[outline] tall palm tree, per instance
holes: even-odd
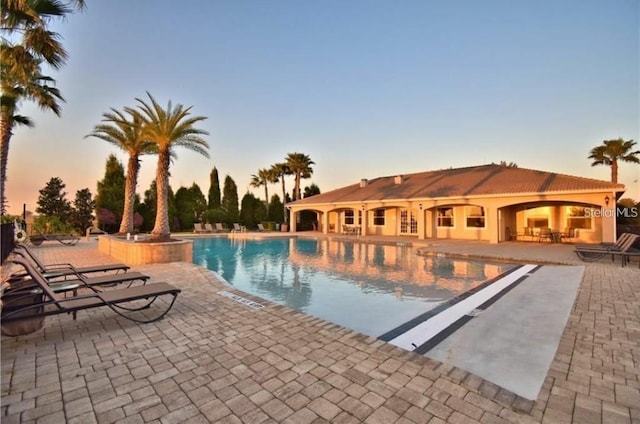
[[[264,168],[259,170],[257,175],[252,175],[251,178],[250,184],[252,187],[259,188],[260,186],[264,186],[265,194],[265,203],[268,214],[269,209],[269,205],[268,184],[274,183],[278,181],[277,176],[271,168]]]
[[[124,108],[128,113],[139,116],[143,120],[145,129],[144,136],[155,143],[158,151],[158,160],[156,172],[157,198],[157,206],[155,223],[151,234],[153,240],[164,241],[170,239],[170,231],[168,213],[169,168],[174,149],[180,146],[208,157],[209,144],[200,136],[209,134],[206,130],[195,128],[195,124],[208,118],[201,116],[191,116],[191,107],[185,108],[179,104],[173,107],[170,100],[166,109],[162,108],[151,95],[147,92],[150,102],[150,105],[137,97],[138,109]]]
[[[285,176],[289,175],[293,175],[293,173],[286,163],[283,162],[272,165],[271,170],[277,178],[274,182],[278,182],[278,179],[281,183],[282,189],[282,198],[284,218],[284,223],[287,224],[288,222],[288,216],[286,208],[286,197]]]
[[[633,163],[640,163],[640,150],[632,151],[633,147],[637,143],[632,140],[625,141],[621,138],[610,140],[604,140],[602,145],[594,147],[590,152],[589,159],[593,159],[592,166],[603,165],[611,166],[611,183],[618,183],[618,161]]]
[[[5,187],[7,176],[7,172],[10,141],[13,134],[13,130],[16,125],[33,126],[32,120],[28,117],[17,114],[18,107],[23,100],[30,100],[36,103],[40,109],[49,110],[59,116],[60,112],[59,102],[64,101],[58,89],[49,84],[53,82],[51,78],[41,75],[38,68],[34,69],[28,80],[21,76],[21,81],[16,80],[13,74],[5,71],[5,63],[3,60],[0,64],[0,70],[2,77],[0,84],[1,93],[0,98],[0,211],[5,214],[7,203]]]
[[[111,108],[111,112],[103,114],[102,124],[96,125],[91,133],[84,137],[95,137],[108,142],[128,153],[128,159],[126,177],[124,206],[119,233],[130,233],[134,231],[134,206],[138,176],[140,168],[140,155],[156,153],[156,145],[144,136],[143,122],[139,113],[127,116],[121,112]]]
[[[55,18],[63,18],[75,9],[82,10],[85,4],[83,0],[64,2],[57,0],[0,0],[0,56],[2,83],[2,97],[0,101],[2,109],[2,119],[0,126],[0,212],[4,214],[6,207],[5,185],[7,176],[9,145],[15,125],[34,126],[29,118],[16,114],[19,106],[23,100],[35,101],[41,109],[50,110],[59,115],[60,111],[58,101],[64,101],[58,90],[51,85],[56,81],[42,74],[40,65],[44,63],[55,69],[60,68],[66,61],[68,56],[60,41],[60,35],[48,29],[49,22]]]
[[[293,152],[295,153],[289,153],[286,158],[286,163],[295,176],[295,184],[293,200],[297,200],[301,199],[301,192],[300,190],[301,178],[310,178],[313,173],[311,165],[315,164],[308,155],[301,153]]]

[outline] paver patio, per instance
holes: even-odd
[[[173,309],[161,322],[140,325],[120,318],[106,308],[79,312],[76,322],[69,316],[48,317],[44,329],[32,335],[13,338],[2,337],[1,422],[104,423],[118,422],[199,423],[264,423],[351,422],[380,423],[472,422],[493,423],[513,422],[640,423],[640,270],[637,263],[627,267],[605,260],[586,265],[585,276],[553,362],[537,401],[530,402],[463,370],[424,357],[321,320],[248,295],[242,295],[267,306],[257,310],[217,294],[222,290],[233,291],[207,270],[189,263],[156,264],[134,268],[152,276],[152,281],[167,281],[183,289]],[[439,242],[426,250],[559,263],[578,263],[569,246],[522,243],[490,244],[462,242]],[[84,241],[73,247],[46,244],[36,250],[46,262],[71,262],[80,266],[114,262],[113,258],[99,253],[95,241]]]

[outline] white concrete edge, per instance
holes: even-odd
[[[425,343],[447,328],[463,316],[468,314],[504,289],[508,287],[521,277],[533,270],[537,265],[524,265],[520,268],[465,299],[459,302],[404,333],[393,339],[389,343],[410,351]]]

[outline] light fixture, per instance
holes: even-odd
[[[606,207],[607,205],[608,207],[610,200],[610,198],[607,194],[604,199]]]

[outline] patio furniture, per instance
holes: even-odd
[[[91,274],[95,273],[115,271],[116,273],[121,272],[126,272],[131,268],[127,265],[122,263],[101,265],[95,266],[75,267],[69,263],[62,263],[44,264],[32,250],[27,246],[23,244],[17,244],[13,251],[14,254],[18,254],[22,256],[28,256],[33,262],[38,270],[47,278],[51,278],[62,277],[68,275],[73,275],[77,273],[83,274]]]
[[[218,232],[224,232],[226,231],[222,223],[216,223],[215,226],[215,231]]]
[[[241,225],[237,223],[234,223],[233,226],[232,233],[242,233],[246,232],[246,227]]]
[[[543,241],[548,240],[553,243],[553,235],[550,228],[541,228],[539,233],[538,236],[538,242],[542,242]]]
[[[205,233],[206,231],[206,229],[204,228],[202,223],[194,223],[194,233]]]
[[[75,292],[72,296],[60,297],[50,286],[40,273],[24,258],[18,257],[11,260],[15,264],[21,266],[30,277],[29,283],[18,289],[3,293],[3,307],[1,313],[1,320],[3,327],[8,323],[34,319],[40,319],[46,316],[64,313],[72,313],[75,320],[75,312],[86,309],[101,307],[107,307],[124,318],[141,323],[147,323],[156,321],[164,317],[172,307],[181,290],[166,283],[156,283],[145,285],[105,291],[101,291],[87,282],[85,277],[80,276],[79,283],[79,289],[86,289],[89,293],[81,293]],[[172,297],[166,307],[154,316],[134,316],[133,313],[149,309],[158,299],[166,296]],[[142,301],[135,304],[130,303],[134,301]]]
[[[560,233],[560,241],[567,239],[570,241],[577,236],[576,235],[576,229],[572,227],[564,229],[564,232]]]
[[[621,256],[622,266],[625,266],[627,260],[627,256],[632,252],[632,247],[635,242],[640,236],[638,235],[625,233],[629,235],[624,239],[622,243],[617,243],[611,246],[602,246],[599,248],[576,248],[574,251],[580,259],[586,262],[593,262],[609,254],[612,256],[612,262],[617,254]]]
[[[75,245],[80,239],[80,237],[74,235],[60,234],[45,234],[34,228],[31,229],[37,233],[29,236],[27,240],[29,242],[35,246],[39,246],[45,241],[56,241],[64,245],[71,246]]]
[[[20,250],[16,250],[11,262],[19,261],[28,263],[39,276],[51,286],[58,284],[69,284],[73,282],[84,281],[86,284],[98,286],[115,285],[123,283],[129,283],[129,285],[137,281],[141,281],[145,285],[150,276],[137,272],[130,272],[114,274],[108,274],[91,277],[84,275],[71,265],[64,271],[70,271],[63,274],[55,273],[42,273],[38,264],[27,254]],[[24,271],[11,274],[6,280],[9,284],[14,284],[32,276],[30,273]]]
[[[264,225],[262,223],[258,223],[257,225],[259,233],[260,232],[265,232],[269,230],[265,229]]]
[[[209,233],[213,233],[214,232],[214,228],[213,228],[212,224],[208,223],[205,223],[204,226],[205,232]]]

